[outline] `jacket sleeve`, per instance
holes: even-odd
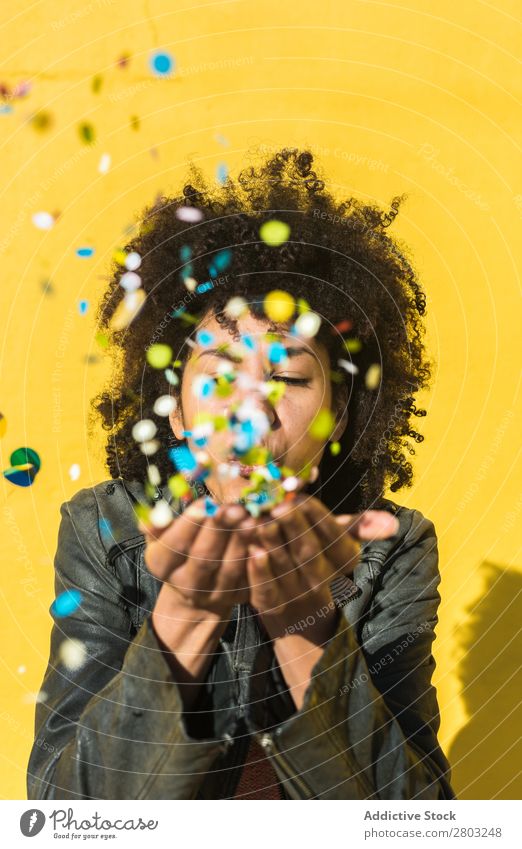
[[[440,721],[436,692],[431,682],[435,664],[431,651],[440,600],[437,541],[433,524],[417,511],[412,511],[411,524],[398,547],[388,556],[374,592],[368,617],[363,629],[363,647],[358,643],[352,625],[341,615],[337,630],[314,669],[302,708],[288,717],[288,699],[282,700],[280,687],[271,699],[266,691],[263,700],[254,699],[258,707],[251,712],[253,731],[262,732],[261,740],[279,772],[288,795],[293,798],[358,799],[454,799],[455,795],[450,783],[450,767],[436,739]]]
[[[51,609],[54,621],[51,634],[49,659],[36,709],[35,738],[28,765],[27,785],[28,799],[86,799],[193,798],[214,760],[228,745],[227,736],[217,739],[193,739],[187,735],[181,698],[148,616],[134,636],[121,580],[107,558],[99,531],[98,505],[93,489],[83,489],[62,506],[55,565],[55,595],[74,587],[82,593],[81,605],[69,616],[57,617]],[[65,639],[80,640],[86,650],[84,664],[73,672],[62,663],[60,648]]]

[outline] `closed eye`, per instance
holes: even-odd
[[[310,380],[307,378],[302,378],[292,377],[284,375],[276,374],[277,375],[272,375],[270,379],[276,381],[285,383],[291,385],[299,385],[304,386],[309,384]]]

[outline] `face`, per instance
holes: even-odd
[[[308,430],[319,410],[332,406],[329,356],[324,346],[313,339],[299,339],[281,330],[277,335],[288,355],[278,362],[274,362],[273,340],[265,338],[270,329],[268,323],[247,313],[237,320],[238,336],[220,325],[213,314],[204,318],[198,328],[198,342],[193,349],[184,369],[178,406],[170,417],[171,428],[178,439],[183,439],[185,431],[192,432],[206,415],[223,417],[223,422],[239,407],[247,412],[249,419],[261,423],[259,443],[270,451],[276,465],[290,467],[297,476],[309,465],[318,465],[327,441],[312,437]],[[211,473],[204,481],[214,499],[221,503],[230,503],[240,499],[253,467],[241,464],[233,450],[231,428],[225,427],[211,434],[204,448],[211,460]],[[226,397],[214,392],[205,398],[204,385],[213,385],[209,378],[217,379],[226,372],[235,376],[226,389]],[[341,412],[329,440],[339,439],[346,426],[346,414]],[[263,391],[268,380],[278,393],[284,388],[278,401],[274,405]],[[201,451],[192,435],[187,437],[187,443],[194,455]],[[245,337],[250,341],[250,347],[240,343]]]

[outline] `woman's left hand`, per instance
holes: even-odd
[[[332,580],[340,575],[351,575],[359,560],[361,540],[391,537],[398,529],[397,519],[384,511],[369,511],[356,515],[335,516],[316,498],[304,495],[281,504],[273,510],[271,516],[256,525],[255,534],[258,544],[249,546],[250,555],[247,566],[250,589],[250,603],[259,613],[272,639],[295,632],[295,626],[303,621],[307,623],[306,632],[308,639],[317,644],[326,641],[333,634],[337,617],[329,586]]]

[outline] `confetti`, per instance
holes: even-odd
[[[70,468],[69,469],[69,475],[71,479],[71,480],[75,481],[76,480],[80,477],[81,472],[79,464],[72,464]]]
[[[188,206],[181,206],[176,209],[176,217],[180,220],[184,221],[188,223],[197,223],[203,219],[203,215],[202,211],[194,207]]]
[[[203,329],[196,332],[196,340],[197,344],[203,347],[208,347],[214,342],[214,338],[213,334]]]
[[[173,518],[173,512],[167,501],[160,499],[150,511],[149,515],[149,519],[153,526],[159,529],[166,528],[171,522]]]
[[[343,333],[347,332],[351,330],[353,326],[353,321],[345,319],[340,322],[334,325],[331,330],[334,335],[336,333],[334,332]]]
[[[344,340],[345,349],[352,353],[358,353],[362,348],[362,344],[360,340],[356,338],[351,338]]]
[[[35,693],[26,693],[23,698],[24,703],[32,704],[45,702],[49,696],[45,691],[41,690]]]
[[[199,398],[208,398],[213,394],[217,383],[210,377],[206,375],[197,375],[194,380],[192,386],[192,394]]]
[[[117,63],[118,67],[122,69],[128,67],[128,66],[130,62],[130,55],[126,53],[124,54],[123,54],[118,58]]]
[[[110,520],[104,517],[99,519],[99,529],[101,537],[103,542],[107,544],[113,541],[114,537],[112,532],[112,528]]]
[[[80,315],[84,315],[88,311],[89,305],[89,301],[87,300],[80,300],[78,304],[78,310],[80,314]]]
[[[275,247],[284,243],[288,240],[290,233],[290,226],[286,223],[275,219],[265,222],[258,231],[261,238],[267,245]]]
[[[365,384],[367,389],[372,390],[377,389],[380,383],[381,379],[381,366],[378,364],[372,364],[368,369],[365,375]]]
[[[177,404],[176,399],[169,395],[164,395],[157,398],[154,404],[153,410],[156,415],[164,417],[169,416],[176,408]]]
[[[282,290],[273,290],[265,297],[263,306],[266,314],[272,321],[279,322],[283,322],[287,321],[293,316],[295,309],[295,302],[293,297],[288,293]]]
[[[341,449],[341,444],[337,441],[335,441],[330,443],[330,452],[332,456],[336,456],[340,453]]]
[[[54,122],[52,114],[46,111],[39,111],[32,116],[30,120],[31,126],[38,132],[44,132],[51,128]]]
[[[83,123],[78,126],[78,132],[82,141],[86,144],[92,144],[95,140],[95,131],[93,125],[89,123]]]
[[[196,459],[190,450],[187,445],[179,445],[169,449],[168,453],[171,460],[178,470],[183,473],[192,473],[197,467],[197,461]]]
[[[76,255],[80,258],[89,258],[94,255],[95,249],[86,245],[85,247],[81,247],[76,249]]]
[[[335,419],[331,411],[324,407],[315,417],[309,429],[309,433],[314,439],[321,440],[326,440],[331,434],[335,425]]]
[[[219,184],[223,185],[226,181],[228,176],[228,168],[226,163],[219,163],[216,169],[216,178]]]
[[[350,374],[357,375],[359,371],[358,367],[350,361],[343,359],[338,359],[338,365]]]
[[[38,229],[45,230],[50,230],[54,226],[55,220],[54,216],[50,212],[41,211],[33,214],[32,219],[33,223]]]
[[[140,267],[141,263],[141,257],[139,253],[135,252],[130,252],[125,258],[124,263],[127,270],[132,271],[136,271]]]
[[[268,358],[270,362],[277,364],[283,363],[288,360],[288,356],[287,351],[284,345],[280,342],[276,342],[271,344],[268,349]]]
[[[1,412],[0,414],[0,438],[1,438],[5,435],[7,428],[7,421],[5,417]]]
[[[26,672],[26,668],[24,665],[20,665],[17,670],[17,671],[19,674],[23,674]]]
[[[66,668],[72,671],[75,671],[82,667],[85,662],[87,654],[85,645],[80,639],[71,638],[62,641],[58,651],[60,659]]]
[[[237,296],[230,299],[224,307],[224,311],[227,316],[232,319],[238,319],[248,311],[248,306],[246,300],[241,297]]]
[[[132,130],[136,131],[139,129],[140,125],[140,120],[138,116],[134,115],[130,117],[130,125]]]
[[[124,273],[120,279],[120,284],[123,289],[128,292],[134,292],[138,290],[141,286],[141,277],[133,271],[128,271]]]
[[[318,314],[312,311],[308,311],[301,314],[296,320],[294,325],[294,329],[297,334],[298,335],[305,338],[313,338],[317,333],[321,324],[321,320]]]
[[[123,300],[117,307],[110,323],[110,326],[113,331],[119,331],[125,329],[134,320],[145,303],[146,297],[145,293],[142,288],[134,292],[127,292]]]
[[[164,373],[165,377],[169,383],[171,385],[175,386],[179,385],[179,378],[175,373],[173,369],[167,368]]]
[[[173,57],[170,53],[162,51],[157,51],[150,56],[149,63],[151,69],[155,75],[162,77],[169,76],[173,71],[175,64]]]
[[[159,450],[160,444],[158,440],[148,440],[140,443],[140,449],[142,453],[146,456],[151,456]]]
[[[82,595],[80,591],[76,589],[68,589],[57,596],[57,597],[51,606],[51,612],[54,617],[63,617],[68,616],[74,612],[80,605],[82,601]]]
[[[98,170],[100,174],[105,174],[109,171],[111,164],[111,155],[107,153],[103,153],[101,157],[98,166]]]
[[[132,431],[132,435],[135,441],[140,443],[144,443],[153,439],[157,432],[157,426],[151,419],[144,419],[134,424]]]
[[[24,447],[15,450],[10,457],[10,468],[3,471],[3,476],[12,483],[18,486],[26,487],[32,485],[37,474],[40,468],[41,462],[39,455],[33,449]]]
[[[148,479],[150,484],[155,487],[159,487],[161,482],[161,476],[159,470],[157,466],[153,464],[148,466],[147,473]]]
[[[190,486],[182,475],[174,475],[169,478],[168,482],[168,486],[171,493],[175,498],[181,498],[185,495],[190,492]]]
[[[173,357],[173,353],[171,347],[165,344],[153,344],[147,349],[146,356],[147,362],[154,368],[159,369],[163,369],[171,364]]]

